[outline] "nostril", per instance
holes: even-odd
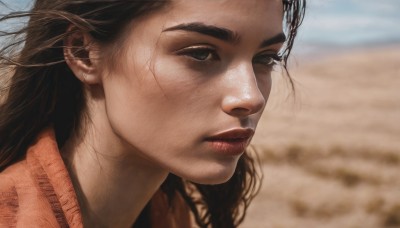
[[[253,114],[250,112],[252,111],[246,108],[235,108],[231,110],[230,114],[236,116],[247,116]]]
[[[223,106],[224,112],[225,112],[230,115],[239,117],[248,116],[257,113],[263,109],[265,103],[265,99],[253,99],[249,100],[245,99],[244,100],[238,99],[231,99],[230,102],[225,102]]]

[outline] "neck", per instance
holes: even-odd
[[[85,227],[131,227],[142,210],[165,179],[168,173],[139,155],[133,148],[129,146],[113,132],[108,124],[100,124],[104,118],[99,118],[93,117],[92,124],[96,126],[88,127],[83,137],[71,137],[62,149],[62,154],[69,170],[80,204]]]

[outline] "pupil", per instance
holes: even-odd
[[[198,51],[194,53],[193,57],[194,57],[199,60],[203,60],[207,59],[208,55],[209,57],[209,52],[204,50],[205,51]]]

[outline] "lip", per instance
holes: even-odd
[[[230,155],[241,155],[244,151],[249,143],[251,139],[254,134],[254,129],[233,129],[231,130],[225,131],[216,134],[209,137],[205,138],[205,140],[213,150],[219,153]]]

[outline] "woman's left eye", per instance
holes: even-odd
[[[257,64],[261,64],[267,66],[273,66],[278,63],[282,61],[282,57],[277,54],[273,54],[269,53],[270,54],[262,54],[257,56],[253,59],[253,63]]]
[[[190,58],[196,61],[206,61],[218,59],[218,55],[217,55],[215,50],[207,47],[193,47],[189,48],[186,48],[179,51],[178,52],[179,55],[185,56]]]

